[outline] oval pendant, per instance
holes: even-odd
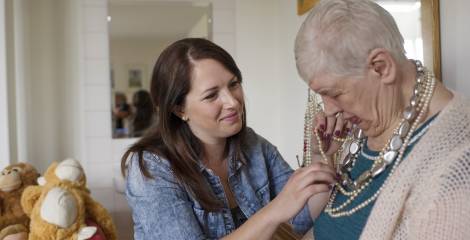
[[[360,148],[359,143],[357,141],[353,141],[355,142],[352,142],[349,148],[349,153],[354,155],[357,154]]]
[[[399,134],[401,138],[405,138],[410,128],[410,123],[408,121],[404,121],[400,126],[398,131],[398,135]]]
[[[384,154],[383,158],[386,164],[388,165],[392,163],[395,159],[397,157],[398,153],[397,151],[388,151]]]
[[[419,95],[420,91],[419,85],[417,85],[414,87],[413,94],[415,95]]]
[[[407,120],[409,121],[415,118],[416,114],[416,111],[414,107],[409,106],[407,107],[406,107],[403,113],[403,117]]]
[[[412,107],[416,107],[418,103],[418,101],[417,96],[413,94],[413,95],[410,100],[410,104]]]
[[[370,170],[372,178],[374,178],[380,174],[385,170],[387,165],[383,162],[380,162],[378,163]]]
[[[365,171],[367,172],[362,173],[358,178],[355,185],[358,187],[362,186],[371,176],[371,173],[369,171]]]
[[[389,145],[390,149],[395,151],[399,149],[400,149],[401,145],[402,147],[403,142],[400,136],[401,135],[393,135],[392,139],[391,140]]]

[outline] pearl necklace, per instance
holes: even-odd
[[[370,170],[364,172],[354,181],[348,176],[354,166],[365,140],[362,130],[355,126],[353,128],[353,132],[354,138],[341,139],[347,143],[345,145],[349,152],[340,164],[336,163],[338,172],[341,176],[341,182],[336,184],[336,186],[325,209],[328,214],[333,217],[349,216],[368,205],[376,199],[386,183],[401,161],[404,153],[410,142],[411,137],[427,111],[431,99],[435,84],[435,79],[432,73],[426,70],[419,61],[415,61],[417,72],[417,82],[413,90],[412,96],[410,100],[410,104],[403,112],[403,118],[395,129],[394,133],[373,164]],[[351,204],[362,191],[378,176],[386,170],[391,165],[391,170],[385,181],[374,195],[350,210],[346,211],[341,211]],[[333,203],[338,191],[349,197],[344,203],[337,207],[333,208]],[[304,135],[304,164],[307,163],[306,156],[311,158],[310,147],[310,142],[306,141],[308,136],[308,131]],[[312,114],[316,109],[308,109],[306,115],[306,129],[312,131],[313,114],[307,117],[307,113]],[[318,140],[320,153],[326,162],[327,158],[322,148],[321,140],[317,131],[314,132]],[[340,158],[341,149],[336,155],[336,161]],[[307,150],[310,155],[305,155]],[[311,99],[309,95],[309,104]]]

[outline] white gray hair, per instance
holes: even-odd
[[[321,0],[309,14],[298,32],[295,44],[295,53],[297,68],[300,75],[307,83],[320,73],[332,74],[338,76],[359,76],[363,74],[367,63],[367,58],[371,51],[377,48],[383,48],[389,51],[394,59],[400,64],[406,61],[404,46],[404,40],[392,16],[384,9],[375,2],[368,0]]]

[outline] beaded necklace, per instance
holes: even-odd
[[[427,111],[433,92],[435,84],[435,79],[432,73],[422,66],[421,62],[415,60],[417,75],[417,80],[408,106],[403,110],[403,118],[393,132],[392,136],[372,165],[371,169],[364,172],[355,180],[351,179],[350,174],[360,153],[366,138],[361,130],[357,126],[353,126],[352,134],[345,139],[336,139],[337,141],[344,142],[343,148],[348,150],[344,158],[341,156],[342,148],[335,155],[334,164],[338,173],[341,177],[340,182],[336,184],[325,210],[331,217],[336,217],[349,216],[365,207],[376,199],[382,190],[384,186],[399,164],[407,147],[410,143],[410,138],[422,120]],[[309,93],[309,104],[307,110],[305,119],[304,146],[304,165],[311,164],[311,144],[308,140],[313,137],[310,133],[314,132],[316,136],[320,153],[324,161],[328,162],[327,158],[323,150],[321,140],[317,131],[313,131],[313,117],[315,113],[319,111],[318,103],[312,108],[311,98]],[[378,176],[385,171],[388,167],[392,167],[384,183],[372,196],[363,202],[349,210],[343,210],[352,203],[361,192]],[[336,207],[332,207],[338,191],[342,194],[349,197],[344,203]]]

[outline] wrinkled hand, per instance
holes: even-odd
[[[342,114],[339,114],[339,116],[326,116],[324,112],[320,112],[314,116],[314,131],[318,131],[319,136],[322,143],[323,150],[328,157],[331,157],[334,153],[338,151],[342,144],[343,143],[333,140],[333,136],[335,137],[342,138],[346,137],[350,130],[353,125],[349,122],[344,120]],[[317,138],[315,134],[313,134],[312,144],[313,142],[312,150],[313,154],[320,154],[320,151],[318,147],[318,142]]]
[[[301,210],[306,204],[309,198],[318,193],[331,191],[331,185],[336,182],[334,170],[329,165],[317,162],[319,163],[314,163],[306,167],[301,168],[295,171],[286,184],[283,189],[270,205],[274,208],[275,218],[279,223],[288,221],[301,211]]]

